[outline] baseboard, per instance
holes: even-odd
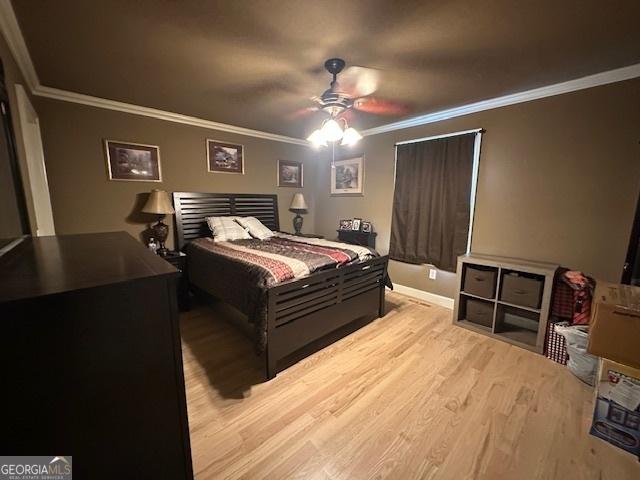
[[[406,286],[397,284],[394,283],[394,291],[426,302],[445,307],[452,310],[454,306],[454,299]]]

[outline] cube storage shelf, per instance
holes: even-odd
[[[545,334],[549,315],[554,276],[558,268],[555,264],[476,254],[469,254],[458,257],[457,274],[457,290],[455,301],[453,320],[454,325],[469,329],[542,354],[544,349]]]

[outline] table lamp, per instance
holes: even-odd
[[[150,193],[147,201],[141,212],[159,215],[158,216],[158,223],[151,227],[160,246],[157,252],[159,255],[166,256],[168,252],[164,243],[166,241],[168,234],[168,226],[162,222],[162,221],[166,214],[173,214],[175,212],[171,204],[171,201],[167,192],[162,190],[154,189]]]
[[[289,208],[290,211],[297,213],[293,220],[293,224],[296,235],[300,235],[303,223],[303,218],[299,213],[306,213],[308,207],[305,201],[304,197],[302,193],[295,193]]]

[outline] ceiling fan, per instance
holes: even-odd
[[[353,110],[380,115],[400,115],[408,111],[407,106],[394,102],[370,97],[377,89],[380,75],[379,70],[356,66],[349,67],[342,75],[338,82],[338,76],[346,66],[346,62],[340,58],[331,58],[324,63],[324,67],[332,76],[330,87],[319,96],[311,98],[318,106],[307,108],[302,112],[307,113],[320,110],[329,114],[330,118],[324,121],[322,126],[314,131],[307,139],[315,146],[326,146],[328,142],[336,142],[341,139],[341,145],[351,145],[362,138],[359,132],[347,125],[347,117]]]

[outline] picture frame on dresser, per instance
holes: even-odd
[[[339,220],[339,230],[348,231],[352,230],[352,224],[353,220],[351,219],[343,219]]]

